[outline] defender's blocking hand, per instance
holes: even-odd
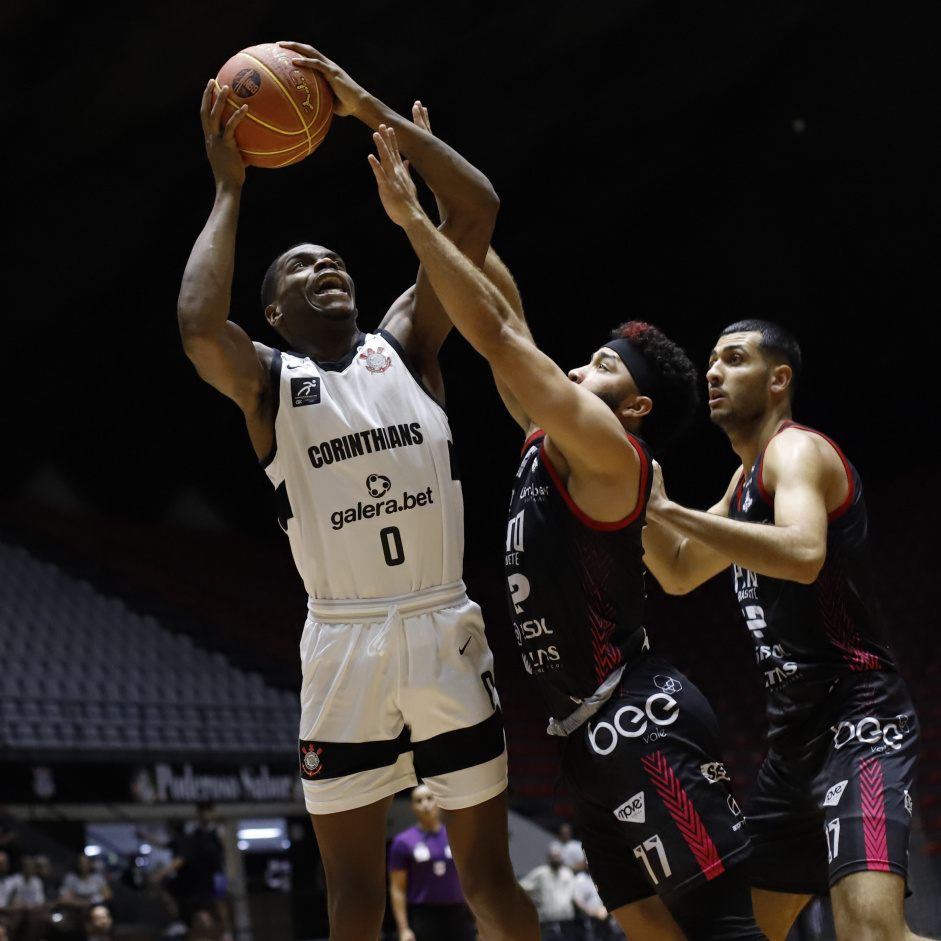
[[[403,227],[407,227],[409,223],[427,218],[419,202],[415,185],[411,178],[408,168],[408,162],[402,159],[397,147],[394,129],[381,124],[379,130],[372,135],[377,148],[378,157],[372,154],[368,155],[368,160],[374,172],[383,206],[392,221]]]
[[[659,511],[663,508],[670,502],[667,496],[663,479],[662,469],[658,462],[654,460],[652,463],[653,472],[650,495],[646,510],[647,517],[651,519],[657,519]]]

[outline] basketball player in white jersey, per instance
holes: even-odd
[[[540,936],[535,910],[514,879],[508,851],[505,748],[492,664],[478,607],[467,599],[461,579],[463,536],[461,485],[453,470],[437,353],[451,326],[424,274],[395,302],[374,334],[360,333],[353,280],[339,254],[312,242],[296,245],[274,261],[261,289],[266,319],[284,339],[285,353],[254,342],[228,318],[239,202],[246,172],[233,138],[244,108],[222,123],[225,88],[213,106],[210,84],[203,95],[201,114],[208,156],[216,182],[216,202],[188,260],[179,301],[179,322],[185,351],[203,378],[241,407],[256,454],[277,490],[279,517],[311,601],[301,643],[303,678],[299,756],[306,801],[325,866],[333,941],[378,937],[385,906],[385,823],[393,794],[423,779],[446,814],[453,856],[482,939],[534,941]],[[499,203],[488,180],[445,144],[384,106],[311,46],[285,42],[298,56],[294,63],[318,70],[332,86],[336,115],[354,115],[374,129],[385,123],[398,129],[403,149],[439,200],[443,231],[476,265],[484,264]]]

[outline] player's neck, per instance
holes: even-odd
[[[341,324],[328,326],[319,330],[317,336],[292,337],[292,349],[316,362],[337,362],[346,357],[358,340],[361,332],[355,321]]]
[[[750,473],[759,456],[784,422],[791,420],[790,409],[773,409],[761,416],[749,425],[729,430],[728,435],[733,449],[740,459],[746,476]]]

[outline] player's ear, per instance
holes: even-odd
[[[269,304],[265,309],[264,314],[265,318],[269,324],[276,329],[282,317],[282,313],[275,304]]]
[[[622,417],[629,418],[640,419],[647,415],[651,412],[653,405],[652,398],[642,395],[638,395],[629,402],[625,401],[619,411]]]
[[[779,394],[785,392],[788,388],[791,382],[793,374],[792,368],[788,365],[782,364],[775,367],[772,371],[770,389],[771,391]]]

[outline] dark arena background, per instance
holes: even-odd
[[[182,352],[174,314],[182,270],[214,199],[197,112],[204,83],[235,51],[258,42],[292,39],[312,43],[401,114],[419,97],[429,107],[434,130],[489,175],[503,203],[493,243],[517,278],[536,341],[565,368],[582,363],[622,319],[657,323],[703,366],[721,327],[744,316],[761,316],[790,326],[804,348],[805,372],[795,417],[837,439],[866,484],[884,606],[924,727],[915,799],[909,924],[923,934],[941,931],[941,639],[936,617],[937,437],[939,88],[937,4],[649,2],[558,4],[349,0],[341,4],[184,0],[105,6],[14,0],[0,14],[4,45],[4,330],[0,343],[4,458],[0,468],[0,846],[16,869],[30,857],[45,856],[54,888],[85,846],[112,886],[116,936],[142,941],[170,936],[174,921],[154,872],[175,825],[191,826],[198,800],[209,799],[226,839],[229,923],[238,941],[326,938],[320,859],[296,787],[297,647],[306,600],[276,519],[273,492],[254,458],[238,409],[199,379]],[[407,239],[383,213],[366,156],[373,149],[366,125],[343,117],[313,157],[283,170],[249,169],[242,202],[232,315],[255,339],[275,343],[261,317],[257,290],[270,259],[299,240],[314,240],[341,253],[355,281],[362,325],[372,328],[417,270]],[[521,437],[503,411],[484,362],[455,335],[441,354],[467,509],[466,583],[487,616],[507,725],[514,819],[553,829],[573,812],[507,626],[501,572],[505,509]],[[684,599],[666,598],[650,578],[648,625],[655,645],[702,687],[723,723],[730,771],[741,798],[749,792],[764,745],[758,674],[724,574]],[[662,461],[670,496],[706,508],[723,492],[736,458],[703,409],[697,425]],[[794,938],[833,937],[823,902],[791,933]],[[53,907],[43,937],[68,938],[69,918]]]

